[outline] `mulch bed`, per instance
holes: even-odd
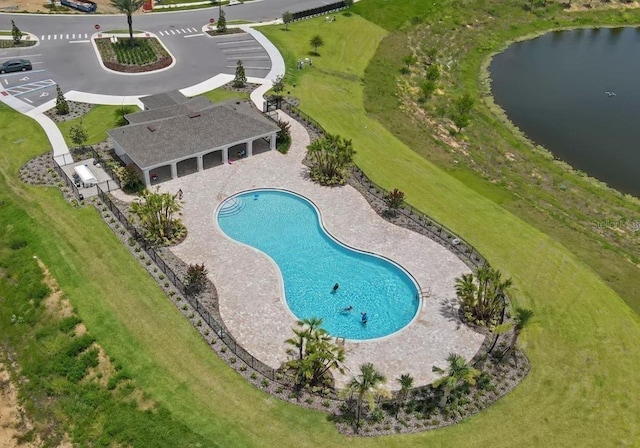
[[[206,33],[211,36],[215,37],[218,36],[222,36],[234,34],[247,34],[242,29],[238,28],[227,28],[226,32],[221,33],[216,30],[218,29],[211,30],[207,30]]]
[[[56,108],[54,107],[44,112],[44,114],[55,122],[62,122],[71,120],[82,117],[91,110],[94,106],[93,104],[83,103],[81,102],[67,101],[69,108],[69,113],[64,115],[58,114]]]

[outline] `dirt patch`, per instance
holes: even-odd
[[[63,319],[73,315],[73,308],[68,300],[64,298],[64,294],[46,266],[37,258],[37,263],[42,270],[44,275],[44,283],[49,287],[52,292],[44,301],[45,306],[50,313],[58,318]]]
[[[27,417],[23,409],[19,406],[17,389],[11,380],[9,373],[5,368],[4,364],[0,363],[0,446],[8,448],[21,447],[39,447],[43,445],[37,434],[31,437],[31,441],[24,440],[30,438],[28,433],[33,430],[33,425]]]

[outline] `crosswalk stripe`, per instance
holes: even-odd
[[[69,39],[69,34],[66,34],[66,39]]]
[[[186,33],[187,32],[183,29],[181,29],[182,33]]]
[[[174,30],[170,30],[171,34],[175,35],[175,34]]]
[[[43,34],[41,40],[45,40],[45,36]]]
[[[52,36],[54,37],[54,40],[57,40],[57,35]]]

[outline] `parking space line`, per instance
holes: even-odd
[[[42,56],[42,54],[34,54],[30,55],[21,55],[20,58],[28,58]],[[0,57],[0,61],[2,59],[13,59],[17,57],[15,56],[8,56],[6,57]]]
[[[33,104],[33,100],[32,102],[31,100],[27,98],[23,98],[23,100],[28,102],[32,104]]]
[[[256,67],[246,66],[245,64],[244,68],[246,69],[261,70],[270,70],[271,67]],[[229,68],[236,68],[236,65],[230,65],[226,67]]]
[[[250,40],[242,40],[226,42],[220,42],[216,44],[221,46],[224,45],[234,45],[239,44],[245,42],[249,42],[254,43],[256,42],[252,39],[248,39]]]
[[[239,48],[224,50],[221,51],[224,53],[236,53],[251,52],[255,52],[260,50],[264,51],[263,47],[242,47],[244,48]]]
[[[235,60],[242,59],[243,61],[246,60],[268,60],[270,59],[268,55],[264,55],[266,56],[244,56],[240,58],[241,57],[227,57],[227,60]]]

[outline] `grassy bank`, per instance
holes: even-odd
[[[574,13],[566,12],[556,4],[533,12],[524,11],[520,2],[470,2],[466,7],[433,10],[415,6],[401,18],[383,1],[372,0],[370,6],[360,12],[393,32],[383,41],[367,70],[364,105],[367,110],[410,147],[467,185],[558,240],[598,273],[636,312],[640,312],[640,284],[638,248],[640,233],[630,228],[606,226],[602,223],[640,221],[640,208],[637,200],[604,187],[598,182],[572,170],[543,149],[533,146],[506,119],[491,100],[486,74],[479,76],[491,55],[512,41],[539,34],[546,30],[571,27],[640,23],[640,11],[611,9]],[[477,98],[471,125],[460,134],[452,136],[448,130],[453,127],[448,117],[453,101],[467,91]],[[424,78],[427,49],[437,49],[437,61],[443,69],[437,92],[428,101],[420,101],[419,85]],[[409,75],[401,75],[402,59],[406,54],[415,54],[418,58]]]
[[[291,90],[301,99],[302,108],[332,132],[351,138],[357,151],[356,161],[367,173],[384,186],[404,190],[412,203],[461,233],[467,239],[473,242],[492,263],[514,277],[518,302],[535,310],[538,317],[536,326],[525,335],[524,343],[533,364],[532,374],[515,392],[492,409],[457,428],[423,436],[427,440],[452,441],[453,434],[457,434],[456,445],[471,445],[475,442],[496,443],[488,434],[489,428],[500,426],[501,430],[528,446],[544,445],[567,446],[575,441],[582,446],[631,442],[638,434],[638,426],[627,417],[618,415],[614,409],[636,407],[621,390],[636,386],[625,377],[637,377],[632,363],[620,366],[619,358],[629,356],[638,359],[640,352],[630,348],[627,331],[640,332],[639,319],[626,305],[593,271],[562,245],[517,217],[495,202],[509,203],[515,199],[499,190],[482,186],[481,195],[436,166],[401,142],[376,119],[365,112],[362,76],[357,67],[366,50],[349,40],[352,35],[385,37],[384,30],[357,17],[339,18],[337,22],[329,23],[318,20],[293,25],[288,33],[276,28],[263,30],[284,54],[287,62],[296,60],[305,49],[311,35],[320,34],[326,43],[311,67],[293,75],[296,87]],[[400,65],[384,65],[382,60],[379,72],[393,78],[398,77]],[[385,107],[399,107],[399,100],[380,91]],[[527,421],[527,435],[516,436],[521,421]],[[593,426],[616,428],[601,436]],[[409,124],[395,123],[394,133],[407,128]],[[351,42],[349,52],[344,52],[345,42]],[[357,68],[346,73],[345,67]],[[552,441],[544,434],[554,434]],[[618,318],[626,322],[623,329]]]

